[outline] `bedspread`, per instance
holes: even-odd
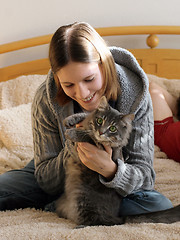
[[[167,239],[171,240],[180,239],[180,222],[172,224],[154,224],[150,223],[134,224],[128,224],[121,226],[117,226],[107,227],[103,226],[95,227],[88,227],[84,229],[74,229],[75,225],[71,221],[58,218],[55,213],[49,213],[33,209],[20,210],[16,211],[0,212],[0,239],[6,240],[11,238],[20,240],[21,239],[67,239],[69,240],[74,239],[78,240],[85,239],[100,239],[104,240],[115,239],[141,239],[146,240],[155,239]],[[29,76],[22,76],[15,79],[0,83],[0,174],[11,169],[15,169],[23,167],[33,156],[33,145],[31,125],[31,105],[35,91],[38,87],[45,79],[46,75],[33,75]],[[166,195],[176,206],[180,201],[180,164],[168,158],[165,153],[161,152],[159,148],[155,145],[155,153],[154,166],[156,173],[156,180],[155,189]],[[148,75],[150,81],[154,81],[166,88],[177,98],[180,92],[180,80],[166,80],[152,75]]]

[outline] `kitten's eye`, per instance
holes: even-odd
[[[103,121],[103,119],[101,118],[97,118],[97,123],[98,125],[102,125]]]
[[[117,128],[116,127],[112,125],[112,126],[109,127],[109,130],[112,132],[116,132],[117,130]]]

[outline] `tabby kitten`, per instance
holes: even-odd
[[[67,218],[73,221],[79,225],[87,226],[100,225],[112,225],[128,223],[155,222],[153,223],[171,223],[180,221],[180,205],[167,210],[133,216],[119,217],[119,212],[121,201],[121,196],[113,189],[105,187],[99,180],[99,174],[89,169],[81,163],[76,150],[76,142],[89,142],[103,149],[103,144],[111,146],[113,149],[113,158],[114,162],[118,158],[123,159],[122,148],[127,144],[132,128],[132,122],[134,118],[133,114],[126,115],[124,116],[110,106],[107,102],[105,97],[102,97],[99,107],[90,114],[84,113],[75,114],[65,119],[64,123],[69,129],[66,130],[66,145],[64,149],[64,164],[66,176],[65,181],[65,190],[63,195],[56,201],[56,208],[57,214],[61,217]],[[74,128],[75,125],[82,121],[82,127]]]
[[[67,218],[72,220],[78,224],[86,226],[91,225],[107,225],[122,224],[124,220],[118,217],[121,200],[121,196],[113,189],[105,187],[99,180],[99,174],[89,169],[81,163],[76,150],[76,142],[89,142],[103,149],[103,144],[111,146],[115,151],[117,156],[113,155],[113,159],[122,158],[122,147],[126,145],[132,128],[132,121],[135,115],[131,114],[125,116],[121,115],[118,111],[109,106],[105,97],[102,97],[101,102],[98,109],[89,114],[83,113],[76,114],[66,118],[64,124],[68,127],[72,127],[82,121],[82,127],[76,128],[71,128],[66,130],[66,145],[64,155],[65,162],[64,163],[66,176],[65,183],[65,193],[56,201],[56,210],[59,216]]]

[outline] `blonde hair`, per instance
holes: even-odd
[[[51,40],[49,50],[49,58],[52,70],[58,89],[57,99],[59,104],[63,105],[71,100],[64,92],[60,84],[56,74],[59,70],[70,62],[70,61],[87,63],[92,62],[96,62],[101,65],[102,69],[104,82],[102,89],[102,95],[106,96],[107,100],[111,99],[116,101],[118,93],[120,89],[118,81],[117,76],[114,60],[105,42],[99,34],[87,23],[81,22],[63,26],[58,29],[54,34]]]

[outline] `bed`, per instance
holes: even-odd
[[[46,79],[46,75],[50,67],[47,58],[24,62],[13,65],[0,68],[0,173],[13,169],[22,168],[33,156],[33,152],[31,126],[31,104],[36,90],[41,83]],[[107,227],[103,226],[93,227],[89,227],[82,229],[74,229],[75,224],[68,220],[58,218],[56,214],[28,208],[11,211],[0,212],[0,240],[13,239],[18,240],[23,239],[66,239],[70,240],[99,239],[106,240],[113,239],[141,239],[146,240],[155,239],[163,239],[176,240],[180,239],[180,222],[169,224],[160,224],[146,223]],[[131,26],[127,27],[116,27],[98,28],[96,29],[102,37],[124,35],[130,38],[136,35],[142,35],[147,43],[147,48],[137,48],[129,49],[135,56],[147,75],[150,81],[154,81],[168,90],[177,98],[180,93],[180,49],[166,49],[158,48],[162,45],[159,39],[159,35],[164,35],[168,36],[175,35],[180,35],[180,26]],[[180,164],[170,159],[155,145],[154,167],[156,172],[156,180],[155,189],[161,192],[171,200],[174,206],[180,202]],[[52,36],[51,35],[42,36],[6,44],[0,45],[0,54],[4,55],[21,49],[48,44]]]

